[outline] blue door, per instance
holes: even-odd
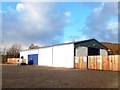
[[[32,55],[28,55],[28,64],[31,65],[35,64],[38,65],[38,54],[30,54]]]

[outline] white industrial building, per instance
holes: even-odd
[[[20,52],[20,57],[23,56],[26,61],[27,64],[31,64],[31,63],[33,64],[47,66],[62,67],[73,68],[74,66],[74,56],[81,56],[98,55],[105,55],[109,54],[107,52],[107,48],[100,43],[96,40],[95,39],[91,39],[89,40],[81,41],[77,42],[73,42],[69,43],[61,44],[50,46],[40,47],[39,49],[35,49],[25,50]]]

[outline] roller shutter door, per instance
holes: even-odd
[[[28,55],[28,64],[33,64],[38,65],[38,54],[30,54],[32,55]]]

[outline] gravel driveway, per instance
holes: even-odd
[[[24,66],[10,65],[2,65],[2,88],[118,88],[118,72],[108,71],[104,71],[88,70],[70,69],[66,68],[48,67],[44,66],[40,66],[28,65]]]

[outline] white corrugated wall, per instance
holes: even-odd
[[[38,49],[30,49],[32,50],[28,50],[22,51],[20,53],[20,57],[23,56],[24,58],[25,60],[26,58],[26,64],[28,64],[28,55],[34,54],[38,54]],[[39,58],[39,55],[38,56]]]
[[[62,67],[73,68],[74,66],[74,44],[63,44],[65,45],[60,45],[56,46],[46,47],[38,49],[33,49],[26,51],[22,51],[20,52],[20,56],[21,56],[25,57],[23,58],[26,59],[26,63],[28,64],[28,55],[34,54],[38,54],[38,65],[52,66],[57,67]]]
[[[74,44],[67,44],[65,45],[54,46],[53,49],[53,66],[58,67],[62,67],[73,68],[74,66]]]
[[[52,66],[57,67],[64,67],[73,68],[74,66],[74,44],[67,44],[65,45],[61,45],[48,47],[42,48],[39,49],[39,54],[38,65]]]
[[[26,58],[26,64],[28,64],[28,51],[21,51],[20,54],[20,59],[22,55],[24,58],[25,60]]]
[[[38,54],[38,51],[40,50],[36,49],[30,49],[32,50],[28,50],[28,55],[33,54]]]
[[[45,48],[40,48],[39,51],[38,64],[39,65],[53,66],[52,65],[52,47],[49,47]]]

